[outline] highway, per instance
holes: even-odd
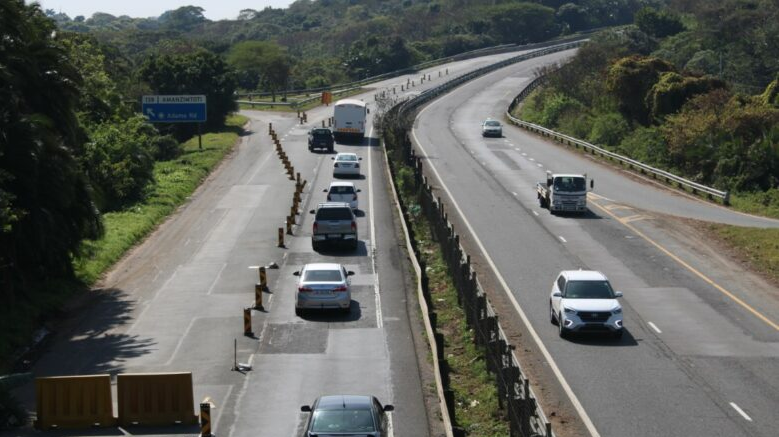
[[[547,385],[546,414],[558,408],[554,397],[568,397],[582,418],[588,434],[604,436],[774,436],[779,425],[776,408],[779,403],[779,301],[776,289],[732,262],[697,232],[700,225],[673,216],[753,226],[777,226],[777,221],[743,215],[668,190],[506,124],[503,138],[482,138],[480,124],[487,117],[502,119],[508,104],[541,65],[561,61],[575,52],[569,51],[521,62],[474,80],[425,106],[417,117],[413,133],[415,148],[425,161],[432,184],[445,201],[466,248],[476,258],[480,275],[491,283],[501,319],[516,334],[517,349],[529,348],[542,358],[530,368],[538,380],[556,381],[556,386]],[[619,341],[589,337],[562,340],[549,320],[548,303],[552,282],[560,270],[582,268],[604,271],[616,289],[624,292],[626,335]],[[538,206],[534,188],[546,171],[587,173],[596,183],[590,198],[590,212],[584,216],[553,216]],[[569,435],[585,435],[581,429],[572,428]]]
[[[429,351],[420,320],[416,291],[397,223],[382,152],[372,128],[363,144],[336,144],[336,151],[354,151],[363,157],[362,177],[354,181],[361,190],[358,217],[360,244],[356,252],[328,250],[318,254],[311,249],[311,209],[326,198],[323,191],[333,179],[331,155],[307,151],[307,131],[332,116],[332,107],[319,107],[308,112],[308,123],[300,124],[294,113],[244,111],[251,121],[235,150],[176,213],[118,263],[91,293],[67,306],[47,349],[31,370],[37,376],[134,373],[139,372],[193,372],[195,403],[208,396],[216,406],[211,415],[215,434],[222,436],[295,436],[301,432],[306,416],[299,409],[324,394],[369,394],[396,407],[390,418],[395,436],[438,436],[443,434],[428,356]],[[352,307],[349,316],[329,313],[294,315],[295,271],[308,262],[339,262],[357,274],[351,277]],[[285,248],[277,247],[277,228],[282,227],[292,201],[294,183],[287,178],[268,134],[271,122],[294,166],[307,183],[293,236],[286,236]],[[462,61],[426,70],[432,79],[420,86],[419,75],[390,79],[378,84],[402,96],[400,85],[415,79],[412,94],[441,83],[448,76],[467,71],[512,55]],[[243,336],[243,309],[253,305],[258,267],[275,263],[280,268],[268,270],[270,292],[264,294],[264,311],[252,311],[252,337]],[[127,429],[124,433],[149,435],[196,434],[192,426],[169,429]],[[36,410],[32,383],[17,392],[29,410]],[[252,366],[249,372],[232,371],[234,361]],[[368,101],[373,110],[373,90],[354,97]],[[35,431],[23,429],[8,435],[38,435]]]

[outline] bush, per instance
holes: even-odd
[[[666,167],[670,164],[667,158],[667,147],[660,130],[656,127],[639,127],[623,139],[618,148],[618,152],[623,154],[631,158],[656,167]]]
[[[566,113],[578,115],[586,110],[584,106],[577,100],[571,98],[561,93],[555,93],[545,100],[543,108],[541,112],[541,124],[550,128],[557,128],[560,120]]]
[[[624,137],[630,133],[630,125],[619,113],[613,112],[596,115],[592,120],[592,127],[587,137],[589,141],[595,144],[605,146],[609,148],[614,148],[621,142]]]

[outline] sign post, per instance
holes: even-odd
[[[200,129],[200,123],[207,121],[206,100],[206,95],[148,95],[142,97],[142,112],[149,122],[156,123],[198,123],[199,148],[202,149],[202,141]]]

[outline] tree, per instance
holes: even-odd
[[[696,95],[708,93],[716,89],[727,89],[727,84],[719,79],[707,76],[702,77],[690,76],[684,76],[672,71],[661,73],[658,81],[651,87],[646,96],[646,104],[649,109],[654,122],[659,123],[666,116],[677,112],[685,103]]]
[[[589,18],[587,10],[583,7],[574,3],[566,3],[559,7],[556,13],[557,20],[567,25],[569,30],[572,32],[583,30],[589,27]]]
[[[285,88],[289,80],[289,75],[291,67],[291,61],[284,48],[273,42],[265,41],[245,41],[232,46],[226,60],[236,73],[239,86],[248,90],[257,89],[259,85],[273,92],[274,102],[276,92]]]
[[[204,10],[202,7],[192,6],[182,6],[182,7],[164,12],[159,18],[158,21],[168,28],[183,31],[188,31],[201,24],[208,21],[203,14]]]
[[[665,61],[653,57],[630,56],[618,60],[609,67],[607,74],[607,86],[610,92],[614,94],[618,101],[619,108],[623,115],[630,120],[634,120],[644,125],[648,125],[650,121],[650,110],[646,101],[646,95],[658,80],[661,73],[674,71],[673,66]]]
[[[223,126],[225,119],[229,113],[237,109],[234,99],[236,84],[233,73],[222,59],[213,53],[204,49],[189,53],[168,55],[153,55],[149,57],[140,69],[139,76],[142,80],[146,81],[155,94],[170,94],[175,95],[198,94],[206,95],[207,101],[207,118],[206,127],[211,129]],[[180,123],[167,128],[180,139],[185,139],[193,135],[196,131],[197,127],[190,123]]]
[[[684,26],[679,17],[671,12],[666,10],[660,11],[650,7],[644,7],[635,13],[634,20],[635,24],[643,31],[648,34],[658,38],[662,38],[674,35],[683,31]]]
[[[78,100],[78,87],[82,80],[76,68],[71,64],[56,38],[53,23],[45,17],[37,3],[26,6],[22,0],[0,0],[0,136],[0,270],[3,286],[0,292],[6,302],[14,303],[14,284],[27,286],[47,279],[72,277],[71,257],[78,249],[82,240],[99,236],[102,230],[100,216],[93,202],[89,185],[74,156],[82,147],[85,137],[75,114]]]

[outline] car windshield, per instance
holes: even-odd
[[[354,187],[352,186],[331,186],[329,192],[332,194],[353,194],[354,192]]]
[[[316,216],[316,220],[351,220],[352,218],[351,212],[349,208],[345,207],[335,207],[331,208],[321,208],[317,211]]]
[[[487,126],[493,127],[497,127],[501,125],[500,124],[498,121],[490,120],[492,121],[486,121],[485,124]]]
[[[564,297],[570,299],[610,299],[614,298],[614,293],[608,281],[569,281],[566,288]]]
[[[319,410],[315,412],[312,421],[310,432],[327,434],[334,433],[346,433],[355,432],[364,433],[376,431],[370,409],[339,409],[337,410]]]
[[[356,155],[338,155],[337,160],[340,161],[357,161],[357,159]]]
[[[571,192],[577,192],[584,191],[586,188],[585,180],[581,177],[556,177],[554,180],[554,191]]]
[[[341,282],[342,280],[341,274],[339,270],[306,270],[303,279],[306,282]]]

